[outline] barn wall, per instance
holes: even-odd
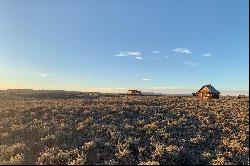
[[[219,94],[213,94],[209,92],[208,93],[206,89],[205,88],[202,92],[202,90],[196,93],[198,95],[195,95],[199,98],[206,99],[213,99],[211,98],[219,99]]]

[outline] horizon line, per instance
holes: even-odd
[[[66,91],[83,92],[94,93],[92,92],[99,93],[122,94],[128,92],[126,91],[132,88],[89,88],[85,90],[80,90],[74,89],[76,90],[68,89],[50,89],[24,88],[0,88],[1,91],[10,90],[26,90],[43,91],[41,90],[48,91]],[[198,88],[194,88],[170,89],[164,88],[160,89],[144,88],[133,88],[139,90],[144,89],[142,93],[150,93],[166,95],[176,95],[180,94],[185,95],[192,95],[192,93],[200,89]],[[249,96],[249,90],[237,89],[230,89],[232,90],[226,89],[224,89],[219,91],[224,92],[219,95],[226,96],[226,95],[235,96],[243,94],[247,96]],[[166,90],[165,92],[160,90],[165,90],[164,89],[169,91],[171,92],[168,92]],[[172,92],[171,91],[176,91],[177,92]],[[236,94],[234,93],[239,92]]]
[[[112,90],[123,90],[138,89],[142,89],[159,90],[164,90],[162,89],[171,90],[195,90],[195,89],[199,90],[201,88],[192,88],[176,87],[158,87],[160,88],[154,87],[150,87],[138,88],[134,87],[136,88],[120,88],[104,87],[100,88],[96,87],[97,88],[84,88],[87,89],[104,89],[109,90],[107,89]],[[34,90],[56,90],[73,91],[85,91],[84,89],[80,90],[74,89],[64,89],[48,88],[0,88],[0,90],[14,89],[19,90],[17,89]],[[249,91],[249,89],[219,89],[222,91],[226,91],[230,90],[237,91]],[[217,87],[216,89],[218,89]]]

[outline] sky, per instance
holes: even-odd
[[[211,84],[217,89],[223,91],[240,91],[245,93],[249,91],[249,21],[249,4],[248,0],[139,0],[52,0],[21,0],[0,0],[0,89],[15,88],[56,89],[109,92],[118,91],[124,91],[128,89],[139,89],[145,91],[153,91],[167,93],[189,93],[200,88],[204,85]]]

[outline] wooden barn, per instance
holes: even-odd
[[[141,91],[135,90],[128,90],[128,95],[141,95]]]
[[[207,99],[213,99],[211,98],[219,99],[219,96],[220,92],[215,89],[210,83],[209,85],[205,85],[199,90],[195,93],[193,93],[193,97],[194,96],[198,98]]]

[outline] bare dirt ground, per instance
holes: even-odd
[[[37,97],[34,95],[25,97],[21,95],[7,94],[0,94],[0,164],[121,164],[190,164],[194,165],[203,164],[249,164],[249,98],[237,99],[237,97],[222,97],[218,100],[215,99],[206,101],[189,97],[159,96],[143,96],[131,97],[128,99],[124,96],[104,96],[100,95],[93,97],[82,97],[65,98],[61,99],[57,96],[56,98],[43,96]]]

